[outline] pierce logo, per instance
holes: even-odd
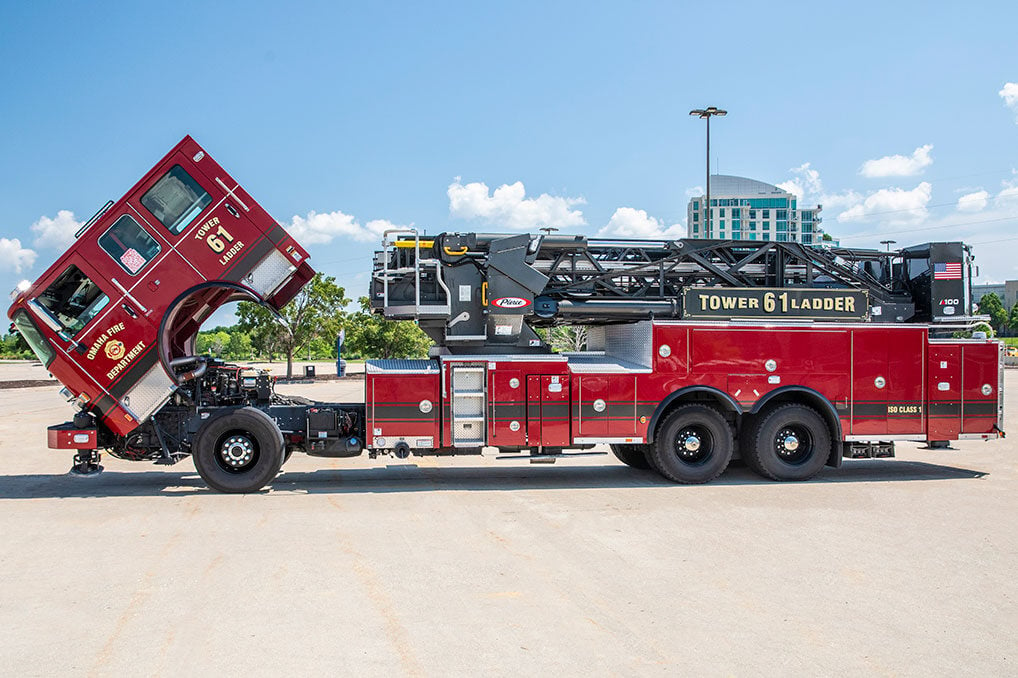
[[[516,297],[503,297],[492,300],[491,304],[499,308],[512,309],[522,308],[530,305],[531,302],[527,299]]]

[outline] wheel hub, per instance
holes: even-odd
[[[779,430],[774,440],[775,451],[779,459],[790,464],[800,464],[811,456],[813,449],[812,438],[808,432],[800,427],[790,425]]]
[[[232,468],[239,468],[244,466],[251,462],[254,454],[254,448],[250,439],[245,436],[235,435],[228,438],[221,447],[220,454],[223,460]]]
[[[711,453],[711,440],[708,433],[704,432],[700,427],[691,426],[680,431],[675,440],[675,454],[685,463],[694,464],[698,463],[709,457]]]

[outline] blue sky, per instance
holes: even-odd
[[[823,203],[824,228],[850,246],[873,246],[886,237],[905,244],[961,238],[974,244],[983,281],[1018,277],[1018,3],[996,1],[959,5],[884,1],[877,3],[601,3],[172,3],[4,3],[0,15],[0,286],[10,290],[21,278],[34,278],[48,266],[76,227],[108,199],[119,197],[184,134],[191,133],[277,218],[309,246],[315,267],[337,277],[352,298],[364,294],[378,231],[388,225],[414,225],[427,231],[533,229],[545,223],[593,235],[684,233],[687,192],[704,184],[704,124],[688,116],[689,109],[716,104],[731,113],[711,126],[715,170],[793,187],[806,202]]]

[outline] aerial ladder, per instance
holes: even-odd
[[[588,238],[583,235],[444,233],[431,237],[411,231],[390,231],[375,256],[371,292],[372,308],[389,319],[416,321],[435,343],[439,353],[544,352],[550,350],[533,329],[561,325],[594,325],[669,319],[728,320],[809,320],[931,324],[937,333],[968,329],[985,318],[975,316],[969,287],[973,265],[972,250],[961,242],[929,243],[894,251],[808,246],[793,242],[695,239],[653,240]],[[763,297],[767,291],[786,294],[784,308],[768,308]],[[823,296],[848,299],[852,305],[825,302]],[[940,268],[957,272],[947,277],[936,273]],[[732,292],[720,300],[708,293]]]

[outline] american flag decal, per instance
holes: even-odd
[[[960,263],[934,263],[933,269],[934,273],[934,280],[962,280],[962,264]]]

